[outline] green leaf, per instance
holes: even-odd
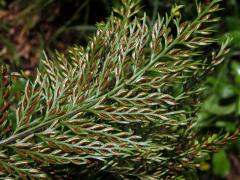
[[[213,170],[214,174],[218,175],[219,176],[224,177],[228,175],[230,171],[230,163],[226,153],[224,150],[223,150],[219,151],[220,152],[214,154],[213,157],[212,163],[213,165]]]
[[[236,123],[232,122],[222,121],[217,121],[216,124],[216,126],[222,128],[226,129],[226,131],[230,132],[234,132],[235,131],[237,127],[236,128]]]
[[[218,97],[215,95],[212,96],[206,101],[204,105],[204,109],[208,112],[212,114],[221,115],[226,115],[230,114],[234,112],[236,108],[236,104],[234,103],[233,103],[229,105],[223,106],[219,105],[219,97]],[[225,95],[227,95],[227,92],[225,92]]]
[[[236,85],[239,85],[240,83],[240,63],[234,61],[234,62],[231,63],[231,68],[232,66],[231,70],[232,68],[232,72],[234,76],[234,79],[236,83]],[[240,31],[239,32],[240,34]]]

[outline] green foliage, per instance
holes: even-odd
[[[230,35],[233,39],[231,46],[233,50],[239,51],[240,45],[239,41],[240,37],[240,28],[239,21],[240,13],[239,15],[240,10],[240,6],[239,2],[235,0],[230,0],[232,1],[226,1],[226,5],[227,9],[226,10],[227,14],[225,18],[224,23],[225,28],[224,29],[224,33]]]
[[[142,17],[136,17],[140,9],[139,1],[129,0],[122,0],[122,6],[115,9],[107,22],[98,24],[97,31],[86,48],[76,46],[69,49],[67,56],[57,52],[55,57],[52,61],[45,55],[43,71],[38,72],[35,80],[26,82],[24,93],[17,107],[15,116],[10,116],[9,105],[6,109],[7,98],[2,98],[1,106],[1,114],[3,125],[0,126],[0,176],[14,179],[18,178],[41,179],[56,178],[60,176],[66,177],[71,171],[71,165],[76,165],[81,176],[94,177],[106,172],[117,178],[160,179],[158,178],[174,179],[184,171],[195,172],[201,160],[230,140],[237,138],[239,130],[226,134],[208,134],[202,137],[195,132],[196,114],[200,101],[199,97],[202,90],[202,81],[217,65],[221,63],[228,52],[227,46],[228,40],[216,49],[210,48],[217,43],[212,36],[213,29],[209,23],[219,21],[213,15],[219,8],[219,0],[214,0],[207,5],[197,4],[197,17],[192,21],[183,21],[180,11],[181,5],[174,5],[169,16],[167,13],[164,18],[159,15],[153,26],[148,24],[146,14]],[[2,96],[12,88],[1,83]],[[6,71],[2,71],[2,82],[12,75],[7,75]]]
[[[240,21],[238,17],[227,17],[226,21],[228,29],[227,35],[228,33],[233,39],[232,46],[236,48],[240,48],[240,42],[239,44],[240,38]]]
[[[199,120],[197,125],[200,130],[204,129],[208,131],[213,130],[220,130],[231,133],[235,131],[239,126],[239,122],[240,108],[239,104],[240,100],[239,87],[239,72],[240,66],[239,62],[234,59],[238,58],[234,56],[227,60],[224,64],[224,66],[220,68],[218,74],[207,79],[207,85],[210,87],[207,93],[208,97],[201,107],[201,109],[199,112]],[[239,152],[239,141],[235,142],[228,142],[233,144],[231,145],[227,145],[225,148],[228,152],[235,151],[236,147]],[[213,172],[217,175],[224,176],[218,173],[223,171],[217,163],[213,163],[212,166]],[[233,52],[230,54],[234,54],[234,50]]]
[[[210,88],[208,94],[211,94],[205,102],[203,103],[202,108],[199,114],[199,121],[198,126],[202,128],[204,127],[208,128],[213,127],[222,128],[229,132],[234,132],[238,125],[239,109],[240,96],[239,91],[239,74],[240,66],[239,62],[233,60],[231,61],[226,61],[224,66],[220,70],[219,76],[213,76],[208,79],[207,83]]]
[[[213,161],[212,159],[213,167],[213,172],[217,175],[222,176],[220,177],[225,177],[230,171],[230,163],[227,156],[226,152],[223,150],[222,150],[217,153],[213,155]]]

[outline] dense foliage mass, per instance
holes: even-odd
[[[213,0],[207,6],[197,3],[197,17],[192,21],[183,21],[180,11],[183,6],[179,5],[173,6],[171,12],[163,17],[158,16],[154,24],[148,24],[146,14],[142,17],[136,16],[140,9],[138,1],[130,0],[123,1],[120,8],[115,9],[107,22],[98,24],[97,31],[86,48],[76,46],[69,49],[67,56],[57,52],[55,59],[51,60],[45,55],[43,72],[38,72],[34,82],[28,81],[25,87],[25,92],[14,114],[11,104],[11,81],[18,75],[9,75],[4,67],[1,69],[0,134],[0,177],[40,179],[55,178],[59,176],[68,176],[72,168],[77,168],[80,176],[96,177],[106,172],[115,177],[124,178],[155,179],[174,179],[185,171],[196,170],[199,166],[200,160],[226,142],[237,137],[239,130],[226,134],[208,134],[202,137],[195,132],[196,114],[200,101],[199,95],[203,90],[201,83],[208,74],[213,71],[214,67],[222,62],[227,51],[228,39],[218,49],[216,41],[212,36],[213,29],[209,23],[215,22],[220,19],[213,17],[213,13],[220,10],[219,5],[220,0]]]

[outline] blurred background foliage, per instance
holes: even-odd
[[[76,44],[86,45],[87,41],[96,28],[95,24],[106,19],[110,15],[112,6],[116,5],[119,1],[115,0],[111,1],[107,0],[38,0],[0,0],[0,64],[7,64],[10,68],[11,72],[20,71],[28,78],[34,77],[37,68],[42,64],[40,60],[44,49],[50,56],[54,50],[59,50],[64,53],[68,46],[72,46]],[[207,89],[204,94],[205,100],[199,110],[196,128],[200,133],[207,133],[210,131],[222,131],[233,132],[239,126],[240,108],[240,2],[236,0],[228,0],[222,2],[222,7],[225,9],[218,14],[223,18],[216,26],[216,38],[223,39],[226,35],[232,37],[231,50],[225,62],[218,68],[217,72],[206,80],[206,85]],[[199,172],[200,179],[240,179],[240,138],[234,142],[229,142],[222,150],[203,160]],[[184,18],[193,19],[196,14],[194,0],[142,0],[143,9],[149,16],[149,23],[152,23],[159,13],[163,15],[175,3],[184,5]],[[20,93],[24,88],[26,80],[22,79],[13,80],[12,90],[11,95],[20,98]],[[208,3],[209,0],[202,0],[202,3]]]

